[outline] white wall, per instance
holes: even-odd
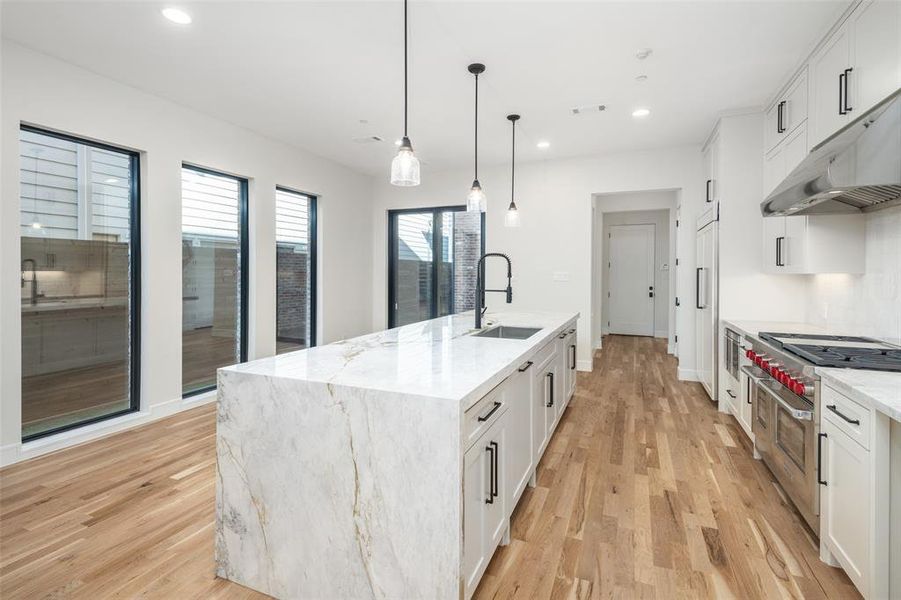
[[[606,211],[600,214],[602,236],[601,253],[597,258],[601,266],[601,278],[598,297],[606,298],[610,289],[609,268],[606,268],[609,254],[610,238],[610,226],[622,225],[651,224],[655,225],[654,247],[654,336],[668,338],[670,334],[670,312],[675,306],[670,294],[671,263],[670,230],[670,210],[630,210],[619,212]],[[601,329],[604,334],[608,333],[607,324],[611,319],[609,303],[603,303],[601,318]],[[674,205],[676,199],[674,192],[657,192]]]
[[[901,206],[868,214],[866,218],[866,272],[862,275],[831,274],[812,276],[807,297],[807,317],[810,322],[833,329],[866,336],[870,336],[901,344]]]
[[[572,310],[581,312],[579,336],[579,369],[590,369],[592,352],[591,333],[599,320],[592,316],[592,274],[595,266],[592,249],[592,195],[648,190],[677,190],[684,222],[693,224],[704,194],[699,146],[682,147],[573,159],[553,160],[517,165],[517,203],[522,216],[522,228],[508,229],[503,226],[504,212],[509,201],[509,165],[480,168],[480,180],[488,196],[486,250],[509,253],[513,264],[514,309]],[[415,188],[397,188],[377,182],[372,217],[373,324],[377,330],[387,322],[387,210],[398,208],[463,204],[473,176],[470,170],[436,173],[423,168],[422,185]],[[677,321],[681,353],[680,367],[694,372],[693,313],[683,309]],[[685,267],[679,271],[679,288],[688,290],[694,262],[694,232],[692,227],[680,227],[678,236]],[[501,269],[489,264],[489,286],[500,284]],[[507,309],[502,298],[488,296],[489,309]],[[555,272],[568,280],[554,280]]]
[[[0,459],[4,464],[124,426],[163,416],[191,405],[181,400],[181,243],[180,170],[183,161],[250,178],[250,358],[272,355],[275,347],[275,184],[319,195],[319,340],[324,343],[371,331],[371,263],[366,260],[373,232],[370,222],[371,178],[309,153],[212,118],[4,40],[2,51],[2,202],[0,206],[0,374]],[[20,449],[20,377],[18,131],[20,121],[140,151],[142,187],[142,413],[86,428],[56,440],[37,441]]]

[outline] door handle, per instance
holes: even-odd
[[[491,456],[489,466],[489,492],[485,502],[488,504],[493,504],[494,500],[494,496],[493,492],[494,484],[495,450],[493,446],[493,441],[486,446],[486,450]]]
[[[825,433],[818,433],[817,454],[817,479],[819,484],[824,486],[828,485],[826,480],[823,479],[822,464],[822,440],[829,436]]]
[[[546,378],[548,378],[550,383],[549,388],[549,400],[545,406],[549,408],[554,406],[554,373],[550,372],[546,374]]]
[[[844,87],[843,98],[842,102],[843,108],[846,113],[852,111],[852,107],[848,106],[848,92],[850,80],[850,74],[853,70],[853,68],[849,68],[844,70]]]
[[[786,101],[781,101],[777,107],[777,133],[785,133],[784,120],[784,108],[786,104]]]
[[[493,441],[489,443],[494,447],[493,456],[493,461],[491,489],[491,494],[495,499],[498,495],[498,486],[499,446],[497,442]]]
[[[844,108],[844,92],[843,88],[845,83],[846,73],[840,73],[839,76],[839,84],[838,88],[839,94],[839,103],[838,114],[843,115],[847,114]]]
[[[708,179],[707,181],[706,179],[706,197],[705,201],[708,203],[712,201],[711,194],[711,189],[712,179]]]
[[[571,350],[571,361],[570,370],[575,370],[576,366],[576,345],[574,344],[570,346]]]
[[[706,307],[701,305],[700,277],[703,267],[696,267],[696,309],[702,309]]]
[[[785,238],[784,236],[776,237],[776,266],[785,266],[783,254],[783,246]]]

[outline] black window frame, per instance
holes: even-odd
[[[432,212],[433,228],[440,223],[439,214],[446,212],[466,212],[468,208],[464,205],[451,205],[447,206],[394,209],[388,209],[387,237],[388,253],[388,288],[387,292],[388,300],[387,309],[388,325],[389,329],[396,327],[396,322],[394,306],[396,302],[395,291],[396,285],[396,259],[397,217],[404,214],[425,213]],[[433,269],[431,287],[430,319],[437,318],[438,310],[438,299],[440,282],[437,273],[438,265],[442,252],[440,235],[433,235],[432,241]],[[480,255],[484,255],[486,246],[486,215],[482,211],[480,218],[481,229],[480,234]]]
[[[276,185],[276,192],[280,191],[304,196],[309,199],[309,213],[308,220],[310,250],[309,255],[310,264],[309,273],[310,283],[309,338],[307,344],[307,349],[317,346],[317,309],[318,287],[318,203],[319,197],[314,194],[294,189],[287,186]],[[278,314],[278,297],[276,288],[276,343],[278,334],[277,324]]]
[[[20,122],[19,127],[20,131],[26,131],[129,156],[129,188],[130,192],[129,225],[130,244],[129,259],[130,278],[129,296],[129,405],[126,409],[87,419],[26,436],[21,434],[22,424],[19,426],[22,443],[28,442],[140,411],[141,371],[141,255],[142,251],[141,228],[141,197],[140,152],[130,149]],[[20,405],[21,403],[22,378],[20,374]],[[17,232],[21,241],[21,231]]]
[[[248,321],[249,293],[249,184],[248,178],[182,161],[181,168],[211,175],[235,180],[239,185],[238,219],[239,229],[239,242],[240,254],[239,267],[241,271],[239,281],[240,291],[238,336],[240,336],[239,351],[239,364],[248,361],[248,345],[249,325]],[[185,399],[212,391],[217,389],[219,384],[215,383],[186,393],[182,390],[182,398]],[[184,373],[181,377],[181,386],[184,387]]]

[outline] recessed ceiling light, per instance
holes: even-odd
[[[642,74],[635,77],[635,80],[639,82],[645,82],[648,78],[648,76],[644,74]]]
[[[191,16],[186,12],[180,9],[172,7],[162,9],[161,11],[164,17],[174,23],[182,25],[186,25],[192,22]]]
[[[636,118],[642,118],[647,116],[650,114],[650,110],[646,108],[638,108],[632,112],[632,116]]]
[[[540,149],[545,149],[549,148],[550,144],[548,141],[540,141],[535,145]]]

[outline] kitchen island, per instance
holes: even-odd
[[[469,598],[498,544],[508,537],[510,514],[530,479],[575,387],[576,314],[506,312],[487,315],[486,331],[498,325],[537,328],[526,340],[474,336],[472,313],[449,316],[302,351],[219,369],[217,428],[218,464],[216,542],[217,575],[279,598]]]

